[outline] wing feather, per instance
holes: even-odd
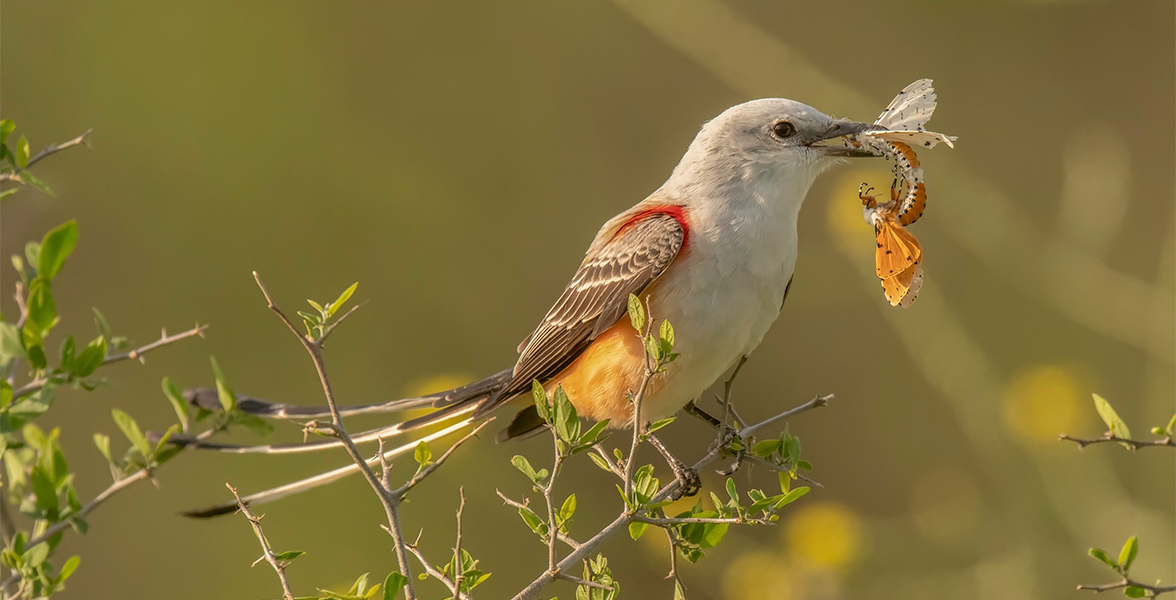
[[[683,245],[687,233],[676,217],[667,213],[647,212],[636,220],[622,225],[611,239],[588,256],[539,326],[524,343],[510,383],[481,407],[476,415],[485,414],[507,399],[528,388],[533,379],[545,379],[555,375],[570,363],[602,332],[616,323],[625,313],[629,294],[638,294],[661,275],[672,262]]]

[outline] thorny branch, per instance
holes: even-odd
[[[89,145],[87,138],[94,130],[90,129],[77,137],[59,144],[50,144],[43,149],[36,155],[28,160],[25,170],[33,167],[37,163],[48,156],[69,148],[80,145]],[[20,183],[25,183],[18,173],[0,173],[0,182],[5,181],[16,181]]]
[[[1118,582],[1100,585],[1078,585],[1076,589],[1081,590],[1089,590],[1097,593],[1129,587],[1137,587],[1146,591],[1150,595],[1147,597],[1154,597],[1166,593],[1176,592],[1176,585],[1172,586],[1153,586],[1137,582],[1128,578],[1125,578]]]
[[[226,487],[231,491],[236,499],[241,513],[249,520],[262,548],[263,556],[254,562],[254,566],[263,559],[269,563],[277,574],[283,589],[283,596],[285,600],[294,600],[294,596],[291,590],[285,574],[287,563],[278,560],[274,554],[264,534],[260,524],[261,518],[265,516],[254,516],[238,494],[236,489],[226,483]]]
[[[274,302],[256,271],[252,274],[269,307],[298,339],[308,353],[316,369],[331,416],[330,426],[322,429],[340,441],[351,458],[376,494],[385,510],[387,525],[380,525],[392,536],[401,575],[405,578],[405,595],[407,600],[417,600],[408,554],[412,553],[420,560],[426,572],[440,580],[452,589],[453,583],[442,577],[425,561],[416,548],[406,543],[399,517],[399,507],[407,493],[421,481],[444,463],[457,447],[473,437],[491,421],[487,419],[448,449],[438,460],[422,469],[401,487],[393,490],[388,482],[388,465],[381,450],[379,456],[382,469],[381,476],[376,475],[345,429],[327,373],[322,351],[324,343],[337,326],[359,307],[354,307],[345,313],[323,332],[322,336],[316,339],[310,334],[303,334]],[[455,591],[455,598],[462,595]]]
[[[1126,444],[1130,450],[1134,451],[1140,448],[1153,447],[1176,447],[1176,440],[1170,435],[1154,440],[1137,440],[1122,438],[1110,432],[1106,432],[1102,438],[1086,439],[1075,438],[1066,434],[1059,434],[1059,441],[1070,441],[1076,443],[1079,449],[1082,449],[1089,445],[1103,443],[1119,443]]]
[[[167,335],[166,328],[162,331],[160,339],[145,345],[120,354],[107,355],[101,364],[103,366],[129,359],[135,359],[141,363],[145,362],[144,354],[151,351],[194,336],[204,337],[204,331],[210,326],[197,324],[193,328],[172,336]],[[13,391],[13,400],[21,398],[37,391],[49,383],[50,379],[42,376]]]

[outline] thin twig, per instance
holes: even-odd
[[[253,271],[253,276],[267,303],[268,308],[275,313],[300,342],[308,353],[319,377],[332,419],[332,427],[335,437],[340,440],[351,458],[378,497],[385,511],[388,525],[385,529],[392,536],[401,573],[406,578],[405,592],[406,600],[417,600],[412,575],[398,512],[399,500],[381,481],[374,473],[347,433],[341,417],[327,373],[322,353],[322,340],[316,340],[308,334],[302,334],[273,300],[257,272]]]
[[[463,561],[461,555],[462,529],[463,513],[465,505],[464,487],[459,487],[460,502],[459,507],[456,512],[456,521],[457,527],[456,531],[455,544],[453,549],[454,555],[454,590],[455,598],[460,597],[463,574]]]
[[[401,487],[391,491],[391,494],[400,500],[414,487],[438,468],[452,455],[455,450],[469,440],[476,436],[481,430],[492,422],[496,418],[492,417],[480,423],[472,430],[452,445],[435,461],[424,468]]]
[[[135,359],[145,363],[143,355],[158,348],[195,336],[204,337],[204,331],[210,326],[197,324],[193,328],[169,337],[164,329],[160,339],[140,347],[121,354],[108,355],[101,364],[103,366],[129,359]],[[13,392],[13,400],[21,398],[37,391],[49,382],[50,378],[37,378]]]
[[[416,545],[407,545],[407,550],[415,556],[425,572],[425,573],[439,581],[448,588],[455,598],[459,597],[453,582],[443,575],[444,574],[431,565],[419,550]],[[385,525],[380,525],[387,531],[388,529]],[[463,595],[460,597],[469,597]]]
[[[769,524],[770,521],[758,519],[733,517],[729,518],[702,518],[698,517],[682,518],[671,518],[649,517],[638,515],[632,515],[631,520],[635,522],[640,522],[661,527],[667,527],[686,524]]]
[[[1103,443],[1117,443],[1126,444],[1130,450],[1134,451],[1140,448],[1153,447],[1176,447],[1176,440],[1170,435],[1154,440],[1137,440],[1122,438],[1110,432],[1106,432],[1102,438],[1088,439],[1083,439],[1077,438],[1064,434],[1059,434],[1059,440],[1075,442],[1080,450],[1089,445]]]
[[[666,533],[669,544],[670,558],[670,571],[666,577],[667,579],[673,578],[677,586],[685,593],[685,585],[678,570],[677,558],[679,541],[673,527],[664,527],[663,530]],[[658,507],[655,512],[659,518],[667,518],[663,508]]]
[[[645,370],[639,390],[633,400],[633,409],[632,424],[633,434],[630,451],[625,461],[624,470],[624,494],[626,498],[630,497],[633,485],[633,475],[636,455],[641,439],[641,434],[644,427],[644,420],[642,414],[643,399],[655,371],[649,351],[645,353]],[[647,318],[647,331],[642,334],[643,339],[652,329],[652,318]]]
[[[238,511],[242,513],[250,522],[263,550],[263,557],[254,562],[254,566],[263,559],[270,564],[277,574],[282,586],[284,600],[294,600],[294,596],[291,590],[285,574],[287,563],[277,560],[264,534],[260,524],[262,516],[254,516],[238,494],[236,489],[226,483],[226,487],[232,492],[237,501],[239,507]]]
[[[614,588],[605,585],[594,581],[587,580],[564,573],[558,573],[558,578],[572,582],[579,585],[596,588],[609,591],[612,591]]]
[[[1114,583],[1099,585],[1078,585],[1076,589],[1081,590],[1089,590],[1098,593],[1128,587],[1138,587],[1150,593],[1150,597],[1154,597],[1166,593],[1176,592],[1176,586],[1154,586],[1145,584],[1126,578],[1122,580]]]
[[[542,489],[548,511],[549,536],[548,543],[548,570],[555,573],[557,569],[557,553],[556,549],[559,527],[556,522],[554,497],[554,485],[564,458],[560,451],[558,435],[552,430],[553,446],[555,456],[551,474],[546,485]]]
[[[93,129],[91,128],[79,136],[65,142],[58,144],[50,144],[43,149],[28,161],[26,169],[30,168],[43,159],[51,155],[69,148],[81,145],[89,145],[86,138],[92,133]]]
[[[732,390],[734,382],[740,371],[749,358],[744,354],[740,359],[729,378],[724,382],[724,393],[720,400],[723,409],[720,418],[720,426],[716,434],[716,442],[721,444],[724,436],[724,428],[726,427],[727,417],[732,408],[730,400]],[[740,423],[741,428],[744,425]],[[737,422],[741,420],[737,418]]]
[[[530,511],[529,504],[516,501],[506,496],[500,491],[496,490],[497,495],[507,504],[517,509],[526,509]],[[579,548],[581,544],[569,536],[563,533],[558,533],[558,539],[574,550]]]
[[[826,406],[829,400],[834,398],[833,394],[815,396],[812,400],[801,405],[743,429],[739,433],[741,437],[746,437],[750,436],[761,429],[779,421],[803,412],[817,408]]]

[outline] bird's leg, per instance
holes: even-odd
[[[711,426],[717,429],[722,427],[723,423],[718,419],[701,408],[697,406],[696,402],[693,400],[687,403],[683,409],[686,413],[699,419]]]
[[[650,433],[647,440],[662,454],[673,471],[679,484],[679,489],[676,499],[685,496],[695,496],[701,489],[701,481],[698,472],[680,461],[670,453],[656,436]]]

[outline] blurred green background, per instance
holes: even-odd
[[[54,285],[64,330],[92,338],[90,306],[101,308],[119,332],[142,344],[197,322],[212,324],[206,340],[189,341],[104,371],[109,383],[93,394],[62,392],[43,425],[58,423],[84,498],[110,483],[103,460],[89,439],[95,430],[118,436],[109,409],[119,406],[159,429],[174,419],[158,387],[165,374],[182,386],[209,385],[212,353],[238,392],[287,402],[321,403],[316,377],[303,352],[266,308],[249,274],[258,269],[277,300],[292,311],[304,298],[329,299],[357,279],[363,308],[333,337],[327,361],[342,402],[370,402],[499,370],[560,291],[601,222],[657,188],[703,122],[733,104],[765,95],[794,98],[839,116],[870,120],[907,82],[934,77],[941,104],[931,128],[959,136],[958,148],[924,153],[930,206],[915,232],[925,250],[925,293],[908,312],[887,306],[872,270],[873,249],[855,197],[858,182],[888,183],[885,164],[841,166],[816,184],[801,215],[801,257],[788,305],[735,386],[744,416],[766,416],[826,391],[838,395],[830,408],[805,414],[791,424],[824,487],[788,508],[778,527],[734,530],[706,561],[684,567],[691,599],[1062,599],[1084,597],[1074,585],[1112,580],[1084,550],[1140,535],[1139,579],[1175,579],[1173,453],[1098,446],[1079,452],[1055,436],[1102,434],[1089,392],[1104,394],[1140,435],[1171,417],[1176,393],[1174,307],[1174,5],[1167,1],[1001,1],[615,2],[200,2],[7,3],[0,29],[3,113],[39,147],[94,127],[93,150],[72,150],[37,166],[58,199],[25,191],[4,203],[0,254],[13,254],[51,227],[76,216],[81,232],[79,247]],[[185,455],[159,472],[160,489],[139,484],[92,515],[89,535],[67,537],[63,550],[84,556],[68,598],[253,598],[279,595],[272,571],[248,567],[259,551],[243,518],[190,522],[176,511],[226,500],[225,481],[252,492],[346,462],[339,453],[296,457]],[[451,545],[459,485],[469,499],[464,543],[493,574],[479,597],[505,598],[540,573],[546,552],[493,490],[520,497],[528,487],[507,460],[516,452],[547,461],[546,440],[498,446],[487,436],[465,448],[415,495],[402,517],[437,563]],[[382,579],[394,563],[378,505],[362,480],[353,479],[263,508],[266,530],[275,547],[310,551],[289,570],[296,593],[345,584],[366,570]],[[672,597],[663,535],[613,540],[605,548],[626,598]],[[581,498],[574,534],[585,536],[614,515],[619,504],[607,476],[583,460],[571,463],[562,487]],[[684,458],[703,454],[712,433],[690,418],[668,429],[668,444]],[[11,315],[13,270],[4,267],[2,308]],[[274,435],[283,441],[300,437],[291,424]],[[758,487],[775,479],[761,470],[749,474]],[[559,584],[549,594],[571,597],[571,585]]]

